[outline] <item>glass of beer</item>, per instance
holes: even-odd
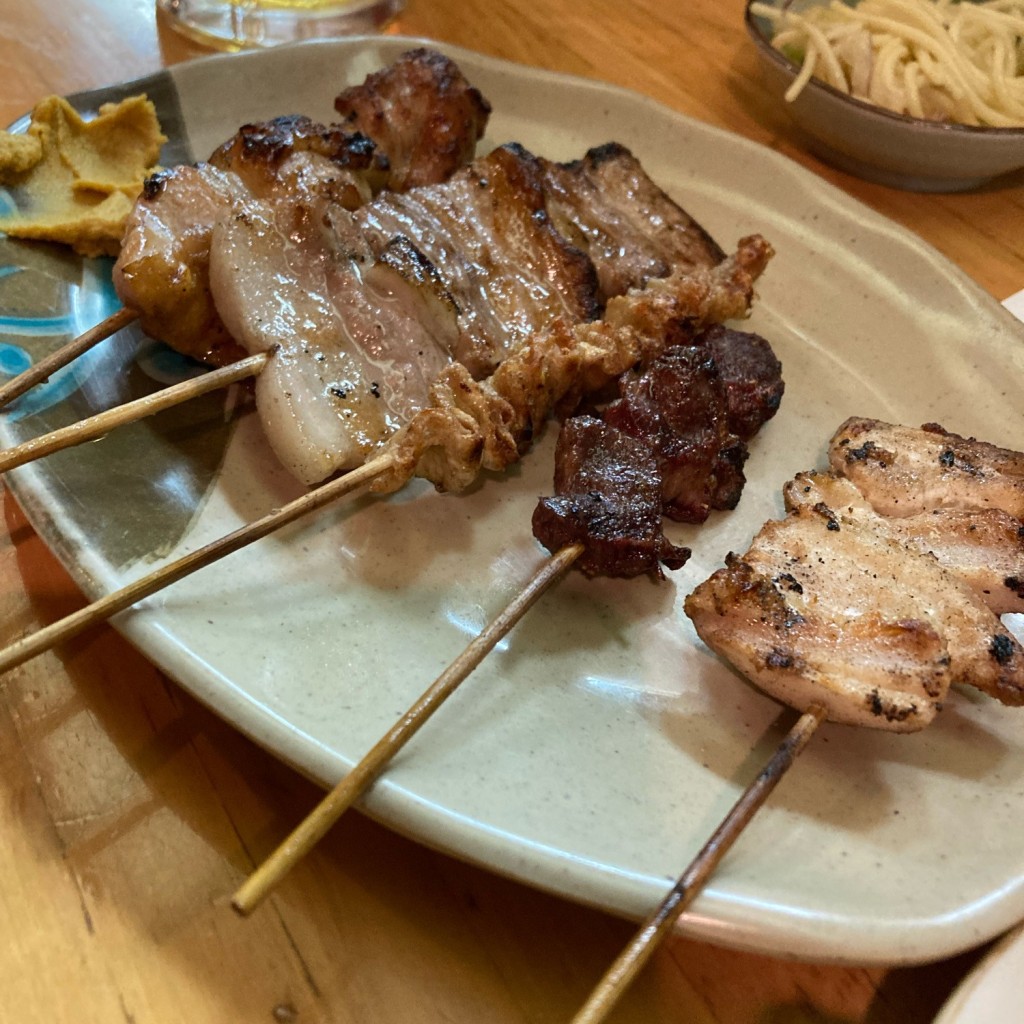
[[[301,40],[379,31],[403,9],[405,0],[157,0],[157,8],[173,27],[198,43],[224,50],[265,47]]]

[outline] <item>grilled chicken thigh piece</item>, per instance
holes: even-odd
[[[1024,523],[1000,509],[990,508],[979,510],[938,508],[906,517],[879,516],[850,480],[828,473],[806,472],[786,484],[783,491],[787,510],[824,504],[888,533],[909,547],[933,555],[940,563],[963,579],[996,615],[1024,611]]]
[[[926,727],[942,704],[951,683],[970,683],[1007,704],[1024,705],[1024,650],[969,586],[930,555],[920,553],[856,515],[821,504],[797,507],[785,520],[767,522],[743,556],[730,555],[725,565],[686,598],[685,609],[705,643],[740,669],[765,692],[803,711],[814,702],[824,704],[829,720],[895,731],[913,731]]]
[[[841,426],[829,443],[829,460],[833,471],[850,479],[877,512],[887,516],[908,516],[938,508],[998,508],[1017,519],[1024,519],[1024,454],[951,433],[934,423],[918,428],[889,424],[875,419],[851,418]]]

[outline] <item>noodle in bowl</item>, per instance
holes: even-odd
[[[806,137],[808,148],[829,163],[868,180],[915,191],[955,191],[968,189],[1024,167],[1024,76],[1017,74],[1018,47],[1013,20],[1024,5],[1008,0],[943,8],[933,0],[871,0],[865,7],[798,0],[750,0],[746,10],[746,26],[759,51],[768,89]],[[944,37],[940,16],[958,16],[962,12],[969,17]],[[974,52],[960,53],[958,43],[974,48]]]

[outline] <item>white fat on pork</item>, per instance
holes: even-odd
[[[376,261],[349,213],[320,194],[299,189],[286,196],[236,201],[230,214],[216,224],[211,241],[210,276],[218,312],[231,335],[251,353],[270,352],[272,357],[256,381],[256,405],[266,435],[279,461],[307,486],[361,464],[426,402],[429,384],[451,360],[450,349],[457,336],[453,305],[413,247],[396,242]]]

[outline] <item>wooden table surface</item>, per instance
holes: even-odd
[[[319,791],[197,704],[108,628],[99,628],[10,673],[0,684],[0,989],[3,1021],[160,1024],[224,1022],[447,1022],[451,1024],[552,1024],[568,1020],[634,929],[634,924],[539,893],[420,847],[355,813],[348,815],[253,917],[242,921],[228,907],[232,890],[317,800]],[[927,239],[999,300],[1024,286],[1021,180],[965,195],[923,197],[865,183],[831,170],[803,152],[781,113],[762,101],[755,53],[744,35],[741,0],[544,0],[411,0],[396,28],[517,61],[613,82],[779,150]],[[675,938],[666,942],[610,1019],[615,1022],[773,1024],[819,1021],[912,1024],[929,1021],[982,951],[914,969],[846,968],[786,962]],[[152,0],[49,0],[37,4],[0,3],[0,124],[12,121],[41,98],[132,78],[202,53],[156,20]],[[84,603],[6,491],[0,547],[0,645],[34,630]]]

